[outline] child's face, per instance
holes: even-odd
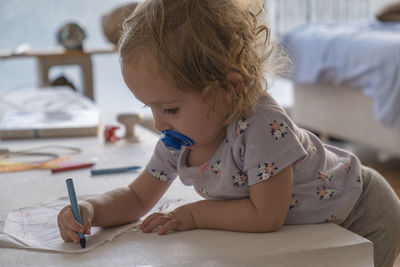
[[[158,72],[158,67],[153,56],[148,52],[137,62],[133,64],[124,64],[122,72],[125,82],[135,97],[147,106],[151,108],[155,122],[155,126],[159,131],[164,130],[172,130],[177,131],[191,138],[195,143],[192,149],[203,147],[218,145],[226,135],[224,124],[226,119],[226,113],[223,100],[217,101],[215,110],[210,110],[209,106],[202,98],[200,93],[192,91],[182,91],[170,80],[161,76]]]

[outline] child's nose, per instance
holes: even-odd
[[[158,131],[167,130],[171,129],[171,126],[167,119],[164,118],[164,116],[159,114],[153,113],[154,123],[155,121],[155,127]]]

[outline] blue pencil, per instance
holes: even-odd
[[[68,192],[72,210],[75,218],[78,223],[82,224],[79,208],[75,192],[73,181],[72,179],[67,179],[66,181]],[[86,239],[84,233],[78,232],[78,234],[80,237],[80,244],[82,248],[85,248],[86,246]]]
[[[91,170],[91,175],[99,175],[106,174],[121,173],[136,170],[142,168],[139,166],[132,166],[130,167],[123,167],[117,168],[101,169],[97,169]]]

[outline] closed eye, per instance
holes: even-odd
[[[177,114],[179,110],[179,107],[175,107],[177,108],[165,109],[163,111],[164,113],[172,115]]]

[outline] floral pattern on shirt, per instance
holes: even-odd
[[[250,123],[248,123],[244,120],[241,119],[241,121],[240,119],[237,125],[236,132],[236,136],[239,136],[242,132],[243,134],[244,130],[248,128],[249,124]]]
[[[325,173],[321,171],[319,171],[318,174],[318,179],[319,179],[325,182],[325,184],[330,184],[328,183],[332,180],[333,176],[333,175],[329,173]]]
[[[315,144],[310,141],[311,145],[310,143],[311,149],[311,151],[315,153],[319,152],[318,151],[318,150],[315,145]]]
[[[151,175],[158,180],[165,182],[170,180],[169,179],[169,177],[168,179],[167,174],[162,171],[160,172],[155,169],[152,169]]]
[[[233,181],[235,186],[242,186],[246,184],[247,182],[247,176],[246,174],[242,172],[238,172],[238,174],[236,175],[232,175]]]
[[[349,172],[351,168],[351,161],[348,159],[347,158],[344,162],[344,166],[346,173],[350,173]]]
[[[274,162],[270,163],[267,162],[260,164],[258,166],[258,174],[259,180],[266,180],[272,176],[273,176],[276,170],[278,169],[277,166],[275,166]]]
[[[324,221],[324,223],[328,223],[333,222],[337,219],[337,216],[333,214],[329,217],[329,218]]]
[[[202,197],[207,198],[208,198],[209,194],[208,196],[208,192],[206,188],[207,187],[201,187],[198,191],[198,192]]]
[[[319,188],[318,186],[317,191],[317,193],[319,197],[319,199],[324,200],[326,200],[332,197],[334,193],[334,191],[332,189],[326,188],[324,185],[323,188]]]
[[[216,163],[211,166],[212,171],[216,174],[217,174],[217,178],[220,178],[221,176],[221,160],[218,160]]]
[[[284,138],[285,136],[288,132],[288,128],[283,122],[279,123],[275,120],[271,123],[270,122],[271,129],[270,131],[271,133],[275,138],[277,140],[280,138]]]
[[[209,162],[206,162],[202,164],[203,165],[198,166],[198,169],[201,175],[203,175],[204,171],[207,170],[211,170],[211,166],[207,163]]]
[[[291,202],[289,208],[289,210],[293,208],[298,204],[298,199],[297,201],[294,197],[296,196],[295,195],[293,192]]]
[[[226,137],[221,143],[214,154],[197,166],[187,166],[188,148],[183,148],[175,151],[175,156],[171,156],[171,152],[160,141],[151,161],[145,168],[151,172],[152,168],[158,171],[158,177],[167,176],[170,180],[178,178],[182,180],[185,185],[193,185],[197,194],[207,199],[235,199],[249,197],[249,188],[253,185],[279,175],[280,171],[289,165],[293,167],[293,191],[285,209],[289,211],[284,222],[289,224],[320,223],[333,220],[334,223],[340,223],[347,217],[348,213],[355,204],[361,193],[362,186],[361,167],[360,163],[354,155],[343,150],[336,150],[324,145],[314,134],[300,128],[287,117],[285,113],[275,106],[275,102],[271,100],[250,116],[229,124],[226,130]],[[247,177],[243,176],[243,171]]]

